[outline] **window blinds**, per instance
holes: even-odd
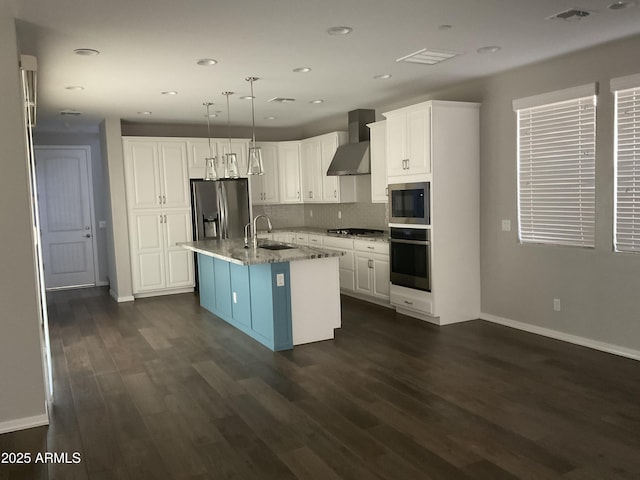
[[[590,247],[594,247],[595,214],[595,95],[591,95],[530,107],[517,109],[518,125],[518,200],[520,241],[525,242]]]
[[[616,115],[615,182],[615,224],[614,241],[616,251],[636,252],[640,253],[640,87],[615,92]]]

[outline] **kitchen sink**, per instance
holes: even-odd
[[[271,244],[267,244],[259,245],[259,248],[261,248],[269,250],[280,250],[291,249],[295,249],[296,247],[289,245],[285,244],[273,243],[269,243]]]

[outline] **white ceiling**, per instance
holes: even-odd
[[[213,109],[223,111],[214,123],[226,123],[226,103],[221,91],[228,90],[238,93],[231,98],[231,119],[233,124],[250,124],[250,102],[237,97],[250,93],[246,76],[261,77],[255,84],[257,126],[284,127],[298,126],[358,108],[367,108],[418,96],[436,88],[501,71],[640,32],[640,6],[616,11],[607,8],[614,0],[281,0],[14,0],[21,51],[38,57],[38,123],[49,127],[95,123],[108,115],[139,122],[205,123],[203,101],[215,102]],[[399,63],[394,60],[425,47],[456,52],[462,55],[433,66]],[[545,20],[551,15],[576,6],[594,13],[581,21]],[[330,26],[351,26],[352,34],[332,37],[325,32]],[[76,48],[91,48],[101,51],[99,56],[85,57],[73,54]],[[477,54],[478,47],[498,45],[503,49],[493,54]],[[292,104],[266,103],[275,96],[296,98]],[[205,67],[195,64],[199,58],[216,58],[218,65]],[[58,112],[67,108],[83,112],[79,117],[62,117]],[[312,67],[311,73],[293,73],[294,67]],[[385,73],[393,75],[389,80],[374,80],[373,76]],[[159,92],[176,89],[178,95],[168,96]],[[82,91],[67,90],[65,86],[84,86]],[[313,99],[324,99],[320,106],[308,103]],[[139,115],[142,110],[154,112],[149,116]],[[442,25],[452,25],[448,30],[437,28]]]

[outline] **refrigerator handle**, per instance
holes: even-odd
[[[197,204],[196,185],[195,183],[191,183],[192,205],[192,219],[194,232],[194,236],[193,240],[196,241],[200,240],[200,234],[198,225],[199,223],[198,213],[198,209],[199,205]]]
[[[219,216],[218,214],[219,222],[219,238],[224,239],[226,235],[226,231],[225,227],[226,223],[226,214],[224,206],[224,195],[223,184],[219,181],[216,186],[218,196],[217,194]]]
[[[229,234],[229,227],[228,212],[229,214],[228,205],[227,190],[225,185],[226,184],[222,183],[222,198],[223,204],[224,218],[225,238],[228,238]]]

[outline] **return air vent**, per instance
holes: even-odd
[[[270,99],[269,98],[268,102],[284,103],[288,103],[295,102],[295,99],[291,98],[277,97],[275,97]]]
[[[405,56],[396,59],[396,62],[404,62],[424,64],[429,65],[433,65],[449,59],[459,55],[458,53],[424,48]]]
[[[577,21],[590,16],[593,12],[588,11],[583,9],[573,8],[565,11],[560,12],[549,17],[546,19],[557,19],[567,21]]]

